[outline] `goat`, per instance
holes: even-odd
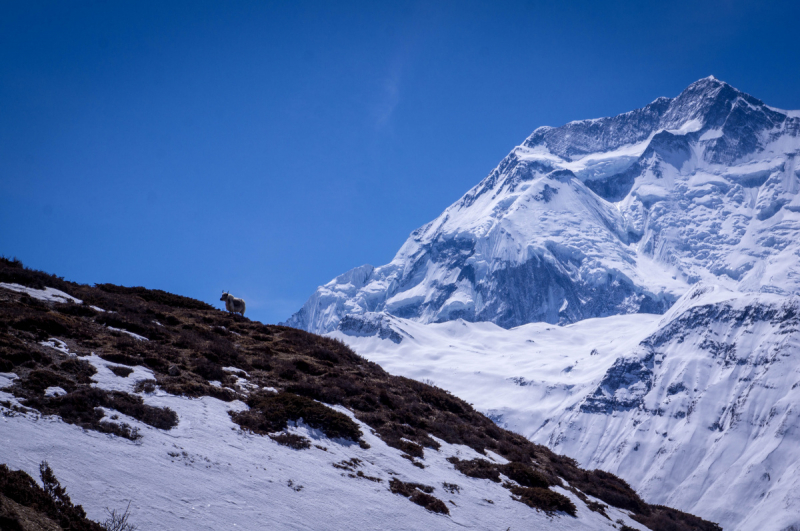
[[[220,299],[221,301],[225,301],[227,311],[230,313],[239,313],[243,318],[246,306],[243,299],[234,297],[227,292],[223,292],[223,293]]]

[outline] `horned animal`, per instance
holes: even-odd
[[[246,307],[244,299],[234,297],[227,292],[223,292],[220,300],[225,302],[227,310],[231,313],[238,313],[244,316],[245,309]]]

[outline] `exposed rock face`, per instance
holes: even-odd
[[[564,324],[592,317],[641,312],[662,314],[693,284],[701,279],[737,290],[786,294],[799,293],[800,171],[796,156],[800,150],[800,112],[777,110],[717,79],[707,78],[693,84],[675,98],[660,98],[643,108],[614,117],[573,122],[557,128],[539,127],[482,181],[430,223],[413,232],[391,263],[380,267],[361,266],[320,287],[287,324],[315,332],[335,331],[342,317],[381,312],[426,323],[454,320],[489,321],[508,328],[535,321]]]

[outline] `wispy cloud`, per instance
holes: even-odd
[[[383,79],[381,85],[381,92],[372,110],[374,122],[376,129],[383,129],[389,124],[396,108],[400,101],[402,75],[404,69],[405,53],[401,53],[396,56],[391,65],[388,73]]]

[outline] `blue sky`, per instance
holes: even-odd
[[[140,2],[4,2],[0,26],[0,254],[78,282],[141,285],[187,295],[219,305],[222,288],[248,300],[248,317],[278,323],[300,307],[317,286],[357,265],[387,263],[413,229],[431,220],[481,179],[536,127],[625,112],[663,96],[675,96],[691,82],[712,74],[776,107],[800,109],[800,51],[796,29],[800,6],[797,2],[363,2]]]

